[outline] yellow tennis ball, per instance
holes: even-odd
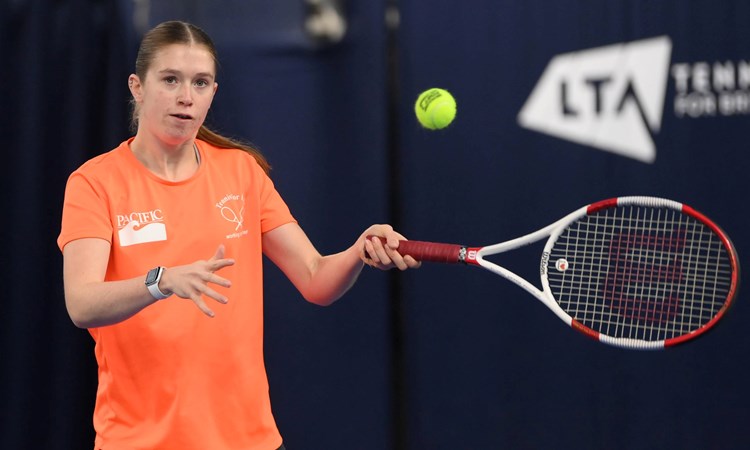
[[[445,128],[454,120],[456,113],[456,103],[454,98],[448,91],[438,88],[431,88],[421,93],[417,99],[415,106],[415,112],[419,122],[423,127],[433,130]]]

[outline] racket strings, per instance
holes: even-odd
[[[719,237],[707,226],[693,217],[673,209],[630,205],[600,210],[573,223],[558,237],[550,253],[548,273],[549,286],[560,307],[578,322],[602,334],[612,337],[653,341],[669,339],[695,331],[712,320],[726,304],[732,283],[732,268],[728,253]]]

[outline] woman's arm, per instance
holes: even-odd
[[[384,270],[396,267],[402,270],[419,267],[419,263],[409,256],[403,257],[397,251],[398,241],[405,238],[396,232],[388,225],[374,225],[366,230],[351,247],[339,253],[323,256],[317,251],[304,232],[296,223],[288,223],[263,234],[263,251],[285,274],[300,292],[306,300],[319,305],[329,305],[338,299],[351,288],[360,273],[365,261],[370,265]],[[377,236],[381,239],[366,240],[367,235]]]
[[[82,328],[91,328],[114,324],[125,320],[156,301],[144,284],[146,274],[140,277],[119,281],[104,281],[110,252],[110,242],[96,238],[85,238],[72,241],[65,245],[63,252],[64,267],[63,271],[66,307],[71,318],[75,325]],[[221,303],[227,303],[226,298],[207,286],[208,282],[227,287],[231,282],[213,273],[222,268],[235,263],[232,259],[224,259],[224,248],[220,245],[213,257],[207,261],[198,261],[192,264],[167,268],[163,274],[159,286],[163,292],[171,292],[180,297],[190,299],[210,318],[214,315],[202,299],[203,294]]]

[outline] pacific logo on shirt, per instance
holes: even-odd
[[[151,242],[164,241],[167,239],[166,227],[162,210],[157,208],[151,211],[137,212],[132,212],[128,214],[116,214],[119,242],[122,247]]]

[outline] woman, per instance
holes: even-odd
[[[382,269],[419,267],[419,262],[396,251],[402,236],[386,225],[371,225],[348,250],[322,257],[296,222],[267,175],[268,166],[264,158],[252,148],[209,131],[202,125],[217,89],[215,48],[209,37],[195,25],[173,21],[156,26],[143,39],[136,61],[136,73],[128,76],[136,134],[111,151],[89,160],[71,175],[67,183],[59,245],[63,252],[66,307],[73,322],[92,333],[100,375],[94,417],[97,449],[282,449],[282,440],[272,417],[262,351],[262,253],[279,267],[308,301],[325,306],[340,298],[353,284],[365,263]]]

